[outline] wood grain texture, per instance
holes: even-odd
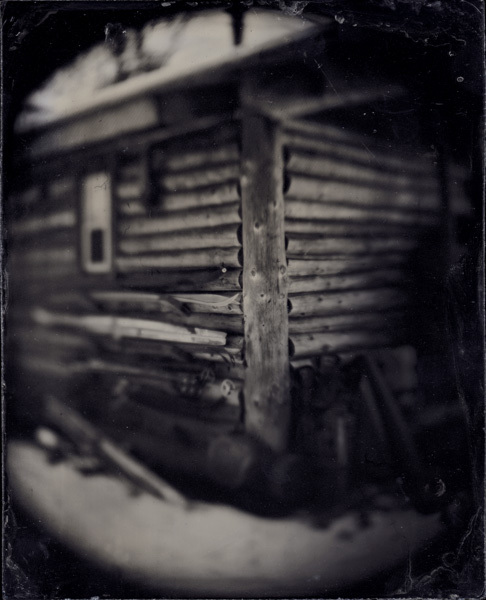
[[[283,184],[283,155],[276,125],[269,120],[247,110],[243,118],[242,159],[242,200],[244,267],[243,272],[243,307],[245,319],[245,355],[247,370],[244,389],[246,429],[277,451],[285,450],[288,441],[290,417],[288,335],[287,297],[288,283],[285,250]]]

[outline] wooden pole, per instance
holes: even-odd
[[[243,306],[245,330],[245,355],[247,367],[244,388],[246,429],[277,452],[285,450],[287,444],[290,418],[288,326],[287,302],[288,283],[285,248],[283,182],[283,154],[276,124],[269,119],[247,109],[243,116],[242,133],[242,208],[243,230]]]

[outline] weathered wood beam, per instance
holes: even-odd
[[[243,285],[243,307],[245,323],[245,355],[247,367],[244,389],[246,429],[276,451],[283,451],[287,446],[290,417],[288,330],[287,299],[288,284],[285,249],[283,184],[283,157],[277,125],[271,120],[248,109],[243,117],[242,150]]]

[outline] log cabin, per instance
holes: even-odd
[[[406,479],[416,507],[426,512],[437,509],[436,495],[423,493],[428,474],[417,446],[417,362],[426,332],[435,281],[443,279],[457,217],[471,210],[463,190],[467,176],[431,148],[415,112],[411,140],[389,136],[402,115],[393,116],[393,107],[411,105],[407,88],[391,80],[352,80],[333,65],[321,65],[338,45],[331,21],[287,17],[256,9],[245,15],[241,41],[232,39],[230,16],[221,11],[200,12],[194,17],[148,24],[141,32],[127,31],[120,53],[102,44],[63,69],[31,96],[17,123],[18,149],[9,238],[10,309],[9,332],[16,373],[16,412],[68,437],[79,448],[93,447],[157,496],[179,499],[179,491],[197,498],[202,488],[248,510],[263,511],[255,498],[271,499],[271,512],[304,504],[345,507],[370,484],[387,490],[399,474]],[[219,27],[224,34],[216,45],[209,34]],[[369,127],[360,116],[368,112],[374,116]]]

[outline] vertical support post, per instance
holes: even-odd
[[[288,283],[284,232],[283,159],[277,123],[248,108],[244,111],[242,126],[242,182],[243,260],[243,300],[246,370],[244,388],[246,429],[278,453],[287,447],[290,421],[290,400],[287,297],[288,293]]]

